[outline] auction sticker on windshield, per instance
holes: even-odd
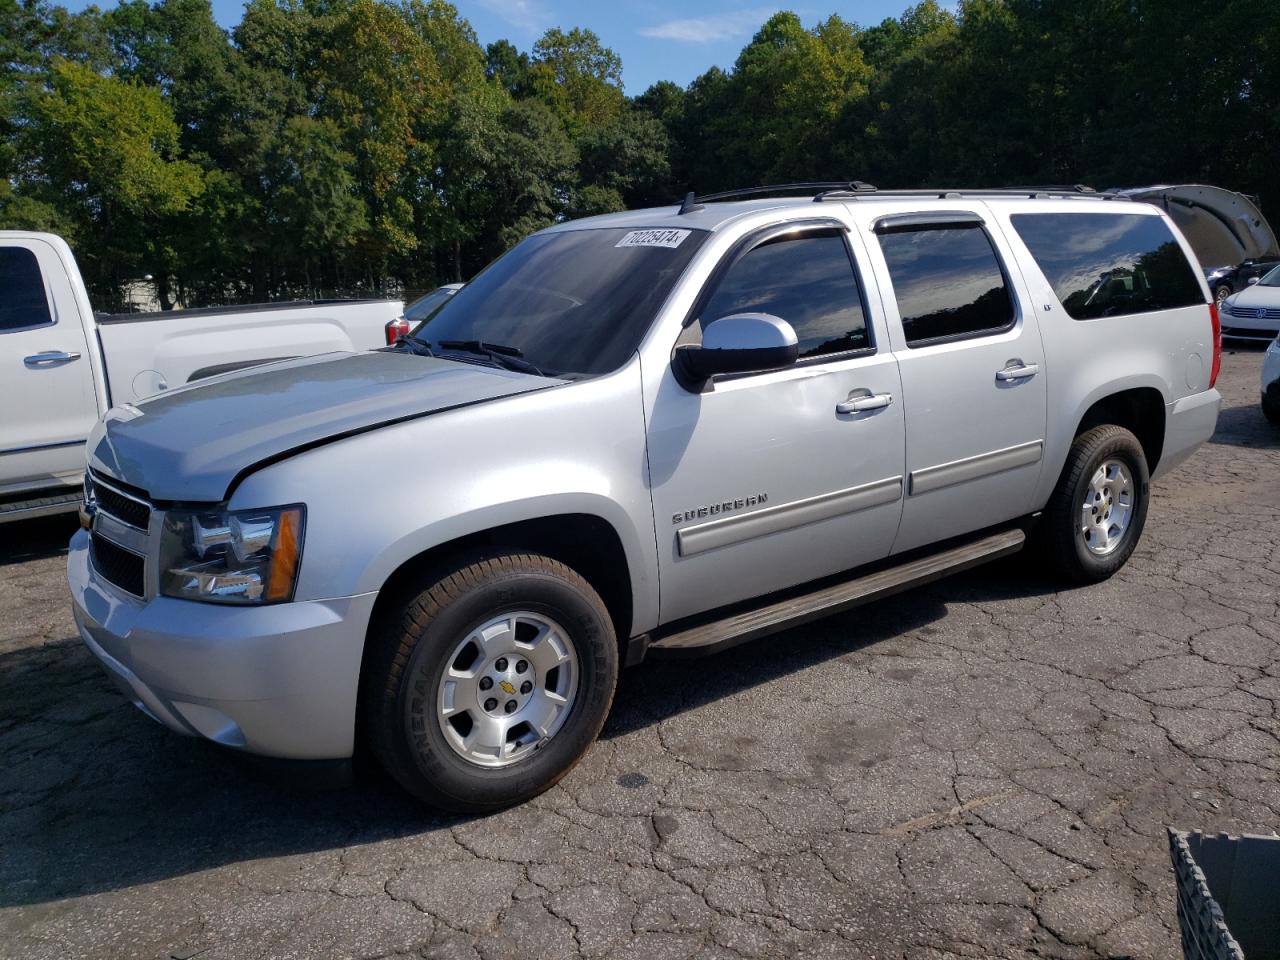
[[[691,231],[686,229],[651,229],[628,232],[614,247],[653,247],[676,248],[688,237]]]

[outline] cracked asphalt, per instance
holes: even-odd
[[[1128,566],[1106,585],[1061,591],[1018,558],[704,660],[647,664],[625,673],[602,741],[561,785],[533,803],[482,819],[435,817],[371,772],[343,791],[310,793],[264,783],[223,752],[168,733],[125,704],[75,637],[62,572],[67,520],[0,528],[0,955],[29,958],[116,957],[234,958],[415,956],[448,958],[669,957],[1175,957],[1179,946],[1164,827],[1273,833],[1280,811],[1280,438],[1258,410],[1258,351],[1228,354],[1219,386],[1227,399],[1216,438],[1156,488],[1144,540]]]

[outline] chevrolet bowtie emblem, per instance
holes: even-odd
[[[515,688],[508,680],[501,680],[499,683],[500,688],[506,693],[510,695],[515,693]]]

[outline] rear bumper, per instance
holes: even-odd
[[[353,753],[357,689],[365,635],[376,594],[258,607],[232,607],[162,598],[144,602],[122,593],[98,576],[89,561],[87,533],[80,531],[73,538],[67,562],[75,621],[83,641],[128,698],[146,714],[173,730],[260,755],[301,759],[339,759]]]
[[[1193,454],[1197,448],[1211,437],[1215,430],[1222,397],[1215,388],[1206,391],[1188,396],[1166,405],[1166,423],[1164,444],[1159,464],[1153,475],[1153,480],[1161,477],[1177,467]]]

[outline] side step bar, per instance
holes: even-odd
[[[75,512],[83,502],[82,494],[77,490],[70,493],[57,492],[24,500],[0,503],[0,524],[10,521],[22,520],[63,513]]]
[[[749,610],[652,638],[647,646],[647,652],[672,657],[699,656],[849,609],[1017,552],[1025,545],[1026,535],[1022,529],[1008,529],[894,566]]]

